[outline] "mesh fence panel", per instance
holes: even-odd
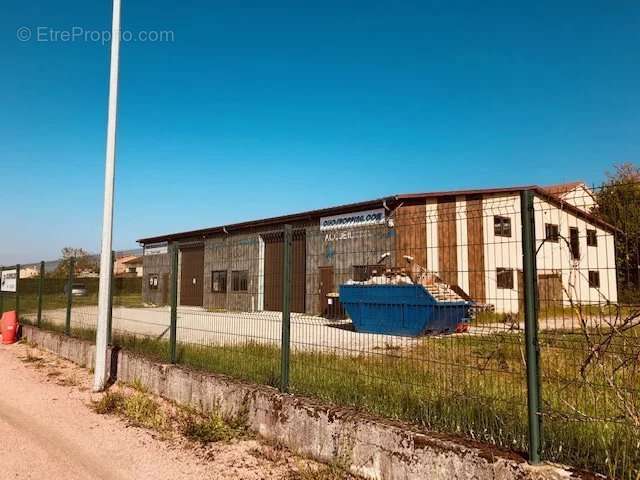
[[[536,289],[527,290],[524,279],[520,191],[411,198],[391,208],[336,218],[300,220],[292,224],[290,262],[285,265],[285,225],[246,228],[176,241],[150,248],[123,271],[116,269],[112,289],[112,343],[164,362],[171,361],[172,250],[176,248],[176,363],[276,387],[284,387],[281,361],[286,269],[290,274],[290,335],[289,390],[437,431],[460,435],[524,453],[528,449],[527,378],[524,302],[527,295],[537,304],[541,379],[542,459],[567,463],[619,478],[637,478],[640,463],[639,292],[640,184],[608,185],[588,190],[577,185],[564,191],[534,191]],[[97,278],[76,278],[73,284],[85,291],[72,297],[71,335],[94,336],[97,316]],[[46,276],[43,293],[43,328],[62,329],[66,318],[66,279]],[[37,278],[20,281],[22,318],[32,323],[37,306]],[[4,311],[15,300],[4,294]]]
[[[640,355],[638,287],[638,206],[625,202],[625,192],[640,188],[635,185],[612,185],[586,190],[581,187],[562,193],[567,204],[555,205],[537,198],[535,208],[539,311],[544,439],[544,457],[598,470],[609,475],[633,478],[640,474],[639,434],[640,422],[640,386],[639,365]],[[584,215],[580,212],[594,213],[599,219],[613,223],[617,228]]]

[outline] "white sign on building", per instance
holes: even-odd
[[[168,252],[168,245],[166,244],[155,244],[157,245],[153,245],[145,246],[144,251],[144,255],[158,255],[167,254]]]
[[[360,212],[321,217],[320,222],[320,230],[323,231],[344,229],[383,224],[385,223],[385,212],[383,208],[379,208]]]
[[[15,293],[17,289],[17,272],[16,268],[11,270],[4,270],[1,272],[0,287],[0,291],[5,292],[11,292]]]

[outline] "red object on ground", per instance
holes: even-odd
[[[18,321],[17,316],[15,311],[4,312],[1,322],[2,328],[2,344],[11,344],[16,342],[17,338],[18,325]]]
[[[470,325],[466,322],[462,322],[464,323],[458,323],[455,330],[456,333],[464,333],[468,332],[469,326]]]

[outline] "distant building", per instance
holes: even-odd
[[[38,277],[40,273],[40,269],[38,265],[30,265],[28,266],[21,266],[20,271],[20,278],[23,279]]]
[[[114,268],[114,276],[128,276],[143,277],[143,257],[135,255],[126,255],[121,257],[116,258]]]

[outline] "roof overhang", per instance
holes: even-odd
[[[291,214],[263,219],[218,226],[144,238],[137,240],[138,243],[145,245],[156,243],[198,238],[204,238],[219,234],[226,234],[254,228],[260,228],[271,227],[288,223],[297,223],[314,221],[324,216],[335,215],[373,208],[385,207],[389,211],[400,205],[416,203],[432,198],[481,195],[513,194],[528,190],[532,191],[539,197],[561,209],[571,213],[577,217],[611,232],[620,232],[620,230],[591,214],[546,191],[543,187],[536,185],[526,185],[513,187],[499,188],[477,189],[401,194],[371,200],[304,212]]]

